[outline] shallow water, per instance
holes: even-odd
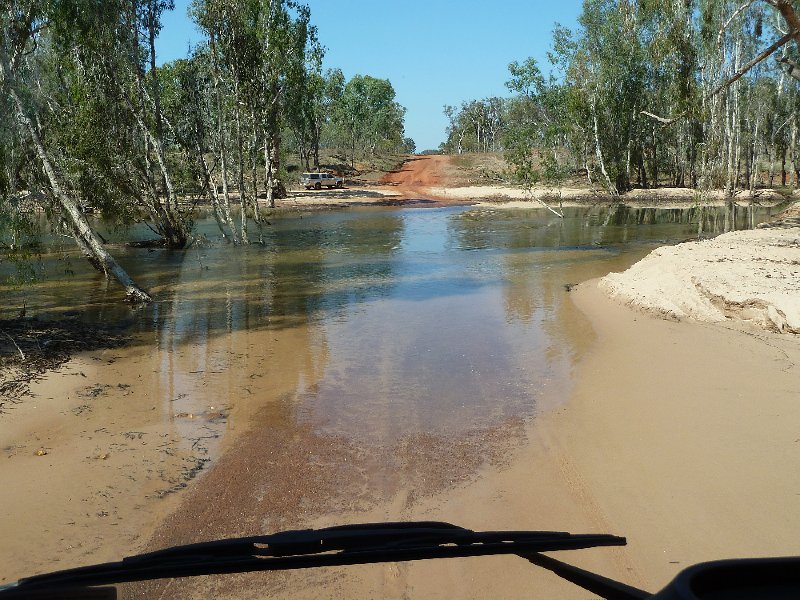
[[[135,551],[214,538],[341,522],[340,515],[377,511],[373,519],[403,519],[418,505],[474,478],[485,467],[499,471],[525,440],[531,417],[568,397],[574,367],[593,340],[592,328],[571,301],[567,286],[629,266],[656,246],[696,236],[696,216],[687,211],[625,211],[610,215],[602,209],[569,209],[563,222],[544,209],[518,211],[454,207],[415,209],[386,208],[294,214],[274,218],[265,229],[265,244],[236,249],[218,240],[213,220],[197,220],[206,241],[185,251],[134,249],[118,244],[112,250],[132,276],[156,298],[143,308],[124,304],[122,291],[96,274],[66,240],[52,239],[42,256],[40,281],[26,288],[1,287],[0,317],[13,316],[24,305],[29,316],[120,323],[134,336],[130,347],[92,353],[34,386],[36,395],[0,418],[7,485],[0,498],[8,513],[0,528],[10,542],[0,554],[0,582],[54,568],[50,556],[60,556],[60,567],[112,560]],[[197,485],[174,498],[211,458],[218,465]],[[126,233],[102,232],[108,240],[147,237],[145,230]],[[705,230],[725,220],[709,210]],[[44,460],[34,453],[40,445],[49,449]],[[10,272],[0,263],[0,278]]]
[[[155,303],[135,310],[119,302],[121,291],[94,274],[69,246],[45,256],[43,266],[50,276],[24,291],[5,288],[6,306],[16,307],[25,301],[30,314],[54,317],[77,309],[87,321],[124,321],[138,334],[137,342],[156,354],[155,396],[161,396],[167,416],[233,404],[251,380],[281,365],[281,397],[291,403],[291,418],[324,434],[386,445],[414,433],[456,434],[531,416],[547,397],[563,396],[573,365],[591,339],[591,332],[572,306],[565,286],[626,267],[655,246],[684,240],[697,234],[696,214],[689,211],[628,210],[610,216],[604,209],[569,209],[563,221],[542,209],[508,211],[455,207],[430,209],[374,209],[298,214],[275,218],[265,231],[266,244],[236,249],[215,240],[184,251],[117,248],[116,255],[137,281],[155,294]],[[275,397],[267,382],[256,397],[248,399],[248,416]],[[214,240],[215,224],[209,219],[197,222],[199,232]],[[706,232],[724,221],[711,209],[706,209]],[[246,332],[252,336],[232,344],[235,332]]]

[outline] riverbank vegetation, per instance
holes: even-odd
[[[26,258],[38,235],[38,214],[43,210],[55,229],[74,238],[82,251],[98,269],[122,283],[133,302],[150,299],[111,256],[85,216],[90,211],[122,228],[141,220],[155,232],[161,245],[175,249],[185,248],[192,238],[192,217],[186,198],[203,197],[211,207],[221,236],[236,245],[250,243],[250,223],[260,230],[259,201],[268,207],[285,194],[288,174],[284,164],[286,154],[298,154],[303,169],[320,169],[320,148],[329,149],[351,164],[414,146],[403,134],[404,109],[395,100],[395,92],[389,80],[359,74],[347,81],[340,69],[322,70],[323,50],[308,7],[293,0],[193,0],[189,14],[205,38],[187,57],[158,67],[156,60],[156,42],[164,12],[173,8],[172,0],[116,0],[106,1],[12,0],[0,15],[0,244],[6,259]]]
[[[567,178],[581,175],[589,185],[599,185],[615,197],[633,188],[688,187],[703,191],[721,188],[729,198],[737,191],[780,186],[800,186],[800,158],[798,134],[800,99],[798,57],[800,21],[793,3],[787,0],[757,0],[733,2],[726,0],[646,1],[586,0],[575,31],[558,25],[554,29],[548,77],[534,58],[510,63],[507,87],[514,94],[509,98],[492,97],[444,107],[450,123],[442,149],[450,153],[503,151],[519,182],[531,186],[541,181],[558,186]]]

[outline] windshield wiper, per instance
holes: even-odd
[[[626,538],[603,534],[575,534],[546,531],[498,531],[478,532],[442,522],[399,522],[340,526],[315,530],[288,531],[270,535],[238,538],[179,546],[126,558],[120,561],[56,572],[22,579],[13,588],[14,592],[57,588],[93,586],[156,579],[245,572],[293,569],[429,559],[508,554],[516,554],[606,598],[646,598],[647,593],[538,554],[542,552],[625,545]]]

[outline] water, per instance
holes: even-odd
[[[0,317],[14,316],[24,304],[29,316],[123,324],[134,338],[131,346],[92,353],[44,381],[33,396],[0,417],[3,444],[10,542],[0,556],[6,579],[53,569],[53,555],[61,568],[118,558],[142,546],[169,512],[169,522],[147,548],[253,533],[357,521],[432,517],[415,511],[430,499],[447,502],[449,490],[512,464],[538,414],[568,397],[575,367],[593,340],[592,327],[570,301],[569,285],[625,268],[657,246],[691,238],[699,229],[691,212],[569,210],[563,221],[545,210],[510,211],[457,207],[430,209],[365,209],[278,216],[265,230],[266,245],[234,248],[218,241],[213,221],[198,219],[198,230],[207,240],[185,251],[131,249],[113,240],[146,238],[148,231],[103,232],[121,263],[156,300],[138,308],[123,303],[123,290],[94,272],[66,239],[54,237],[44,245],[39,282],[25,288],[1,287]],[[288,587],[308,596],[323,588],[303,571]],[[161,501],[182,489],[211,459],[215,466],[171,504]],[[522,483],[495,492],[528,498],[532,490]],[[725,221],[707,209],[705,232]],[[494,517],[527,501],[494,504]],[[46,463],[33,453],[41,445],[49,449]],[[11,271],[0,264],[0,281]],[[204,589],[197,597],[221,595]]]
[[[697,234],[696,214],[686,211],[625,210],[610,216],[602,209],[568,209],[564,221],[541,209],[511,211],[456,207],[429,209],[371,209],[287,215],[275,218],[265,231],[266,244],[237,249],[214,241],[181,251],[116,248],[115,253],[134,278],[157,298],[153,304],[135,309],[121,303],[121,291],[88,268],[70,246],[51,247],[43,262],[47,277],[26,290],[3,289],[9,312],[25,302],[30,313],[53,318],[77,309],[86,321],[125,322],[155,360],[153,391],[169,408],[163,412],[172,420],[177,412],[200,412],[210,405],[247,403],[240,419],[251,418],[262,406],[278,398],[287,403],[287,420],[311,426],[315,432],[368,444],[392,444],[412,434],[457,435],[531,417],[548,397],[563,396],[576,362],[591,340],[591,329],[569,300],[565,286],[629,266],[657,245],[682,241]],[[198,231],[212,241],[217,237],[212,219],[198,221]],[[706,209],[706,232],[722,221],[711,209]],[[253,379],[266,379],[254,394]],[[120,235],[107,230],[103,235],[112,240]]]

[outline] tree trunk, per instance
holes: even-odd
[[[653,125],[651,138],[652,142],[652,169],[651,184],[653,188],[658,188],[658,161],[657,144],[656,127],[657,126]]]
[[[213,34],[210,39],[213,84],[217,111],[217,123],[218,143],[222,181],[223,193],[223,217],[228,226],[231,233],[231,239],[235,246],[239,244],[237,229],[231,216],[230,207],[230,197],[228,181],[227,147],[225,141],[225,124],[224,108],[222,98],[222,92],[220,88],[220,78],[216,52],[216,44]]]
[[[221,235],[224,239],[228,237],[226,232],[221,208],[217,192],[216,184],[206,161],[200,141],[198,139],[195,141],[198,161],[201,169],[201,184],[205,193],[213,208],[213,213]]]
[[[775,171],[774,167],[774,135],[768,148],[768,153],[767,155],[769,167],[768,172],[768,187],[773,187]]]
[[[797,163],[797,152],[796,148],[797,144],[797,123],[796,118],[792,121],[791,138],[789,150],[789,162],[794,173],[793,187],[797,189],[800,178],[800,174],[798,174]]]
[[[752,150],[750,156],[750,163],[748,169],[749,189],[752,197],[756,184],[756,180],[758,175],[758,162],[759,158],[758,147],[758,136],[760,121],[758,118],[756,121],[752,143]]]
[[[786,187],[787,183],[787,174],[786,165],[787,149],[782,148],[781,157],[781,185]]]
[[[237,149],[237,163],[238,187],[240,200],[241,220],[241,243],[247,245],[249,242],[247,228],[247,194],[244,179],[245,175],[244,156],[244,141],[242,133],[240,98],[238,83],[234,83],[234,96],[235,106],[234,110],[236,131]]]
[[[647,172],[644,160],[644,147],[640,147],[638,150],[637,159],[637,166],[639,182],[640,186],[645,189],[649,188],[648,180],[647,176]]]
[[[594,129],[595,150],[599,165],[606,184],[607,189],[612,198],[619,199],[619,192],[616,186],[612,183],[606,170],[599,138],[599,130],[598,121],[594,105],[592,105],[592,113]]]
[[[165,185],[167,199],[166,206],[162,206],[157,196],[158,192],[154,187],[151,191],[154,197],[153,205],[158,222],[158,230],[166,242],[167,246],[174,249],[181,249],[185,247],[189,238],[189,232],[185,224],[171,207],[170,199],[175,198],[175,194],[168,171],[162,145],[157,137],[152,134],[133,106],[130,106],[146,139],[146,144],[153,146],[162,176],[162,181]],[[177,207],[177,198],[173,204]],[[145,160],[150,160],[148,155]],[[152,181],[147,182],[152,186]]]
[[[313,165],[315,170],[318,171],[320,167],[319,150],[321,134],[321,127],[315,125],[315,130],[313,148],[313,155],[314,161]]]
[[[105,249],[74,201],[66,195],[59,182],[54,168],[45,149],[38,132],[30,118],[26,115],[21,101],[13,87],[9,93],[15,104],[18,119],[27,130],[36,149],[37,154],[42,163],[42,167],[50,183],[54,196],[63,210],[69,226],[78,245],[93,265],[108,277],[110,273],[125,289],[127,302],[149,302],[153,299],[134,282],[127,273]]]
[[[250,141],[251,175],[252,191],[252,202],[253,218],[258,227],[259,237],[259,244],[264,245],[264,237],[263,224],[259,213],[258,196],[257,162],[258,162],[257,145],[258,136],[256,126],[256,120],[254,115],[252,125],[252,135]]]
[[[280,165],[280,135],[276,134],[273,136],[267,136],[264,149],[266,173],[265,182],[267,189],[268,204],[271,209],[275,207],[274,200],[287,197],[287,192],[285,187],[278,176]]]
[[[161,153],[158,158],[162,173],[163,181],[167,194],[167,210],[178,211],[178,202],[167,171],[163,155],[162,142],[164,138],[161,108],[160,89],[157,71],[155,42],[156,34],[156,12],[153,0],[148,0],[148,8],[147,26],[149,37],[150,74],[152,80],[153,100],[154,118],[156,131],[155,136],[158,140],[156,151]],[[184,246],[186,241],[184,238]]]

